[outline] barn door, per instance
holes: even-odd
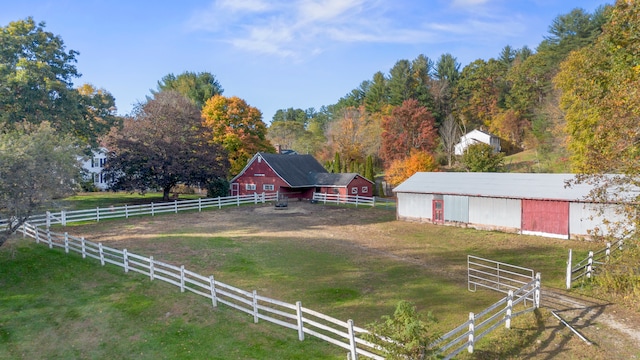
[[[444,201],[441,199],[437,200],[433,200],[432,203],[432,213],[433,215],[432,219],[433,223],[442,224],[444,223]]]
[[[237,183],[232,183],[231,186],[231,196],[238,196],[239,194],[239,184]]]
[[[535,200],[522,199],[522,234],[539,235],[567,239],[569,234],[569,202],[565,201]]]

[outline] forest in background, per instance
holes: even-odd
[[[555,18],[542,42],[534,49],[505,45],[497,56],[488,60],[478,59],[463,67],[452,53],[433,58],[421,53],[414,60],[401,59],[386,73],[379,71],[342,97],[334,104],[323,106],[319,110],[290,108],[277,110],[268,129],[267,137],[274,144],[305,154],[312,154],[332,171],[364,173],[367,157],[372,157],[377,171],[406,172],[416,168],[423,171],[445,168],[449,170],[471,170],[453,155],[455,145],[462,135],[474,129],[482,129],[500,137],[503,152],[508,155],[524,150],[534,150],[539,160],[555,156],[567,159],[565,117],[560,106],[560,92],[553,83],[562,63],[571,52],[593,44],[601,33],[611,6],[602,6],[591,13],[579,8]],[[428,156],[422,155],[416,160],[417,152],[426,152]],[[543,172],[554,171],[548,168],[536,168]],[[571,170],[567,160],[564,172]]]

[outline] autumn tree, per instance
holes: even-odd
[[[42,122],[36,127],[28,125],[17,130],[5,133],[0,133],[0,220],[8,220],[7,228],[0,230],[0,246],[37,210],[44,211],[43,207],[49,204],[52,200],[72,194],[80,180],[80,165],[78,161],[79,152],[72,139],[68,136],[59,136],[47,122]]]
[[[603,26],[603,32],[592,45],[571,53],[561,67],[555,81],[556,86],[562,91],[561,105],[566,115],[568,140],[573,170],[579,174],[577,182],[588,182],[597,186],[591,196],[594,201],[629,204],[625,212],[629,227],[637,229],[640,225],[637,208],[640,198],[637,194],[637,187],[640,182],[640,125],[638,118],[640,111],[640,44],[637,40],[640,32],[640,3],[633,1],[617,1],[610,13],[608,22]],[[616,174],[611,177],[603,174]]]
[[[24,122],[36,125],[47,121],[58,133],[72,135],[82,143],[97,146],[99,137],[103,135],[113,126],[118,124],[114,97],[104,90],[96,91],[79,91],[73,88],[73,79],[81,76],[75,67],[77,51],[71,50],[67,51],[61,37],[45,31],[45,23],[36,24],[31,17],[24,20],[12,22],[6,27],[0,27],[0,85],[0,129],[7,131],[17,128]]]
[[[245,100],[234,96],[229,98],[219,95],[207,100],[202,110],[205,125],[210,133],[210,139],[213,143],[220,144],[228,153],[230,164],[230,175],[238,174],[254,154],[258,152],[274,152],[275,150],[271,143],[266,139],[267,126],[262,120],[262,114],[258,109],[247,104]]]
[[[115,129],[111,132],[106,140],[109,151],[104,172],[105,177],[112,179],[111,188],[115,190],[137,191],[144,192],[149,189],[160,188],[163,192],[163,199],[168,201],[171,188],[178,184],[207,186],[211,182],[226,177],[229,166],[226,153],[220,144],[210,142],[206,130],[202,125],[200,110],[193,102],[175,91],[165,91],[154,94],[154,98],[142,105],[131,118],[126,119],[121,130]]]
[[[390,116],[385,117],[382,124],[382,139],[380,155],[383,160],[388,163],[398,159],[403,159],[410,155],[412,150],[417,150],[432,153],[438,145],[437,130],[435,127],[435,121],[431,113],[424,107],[419,105],[418,100],[410,99],[403,102],[401,106],[395,108]]]
[[[452,159],[455,152],[455,145],[459,142],[462,131],[459,125],[452,114],[449,114],[443,123],[438,130],[444,151],[447,157],[447,163],[449,167],[452,165]]]
[[[222,95],[223,89],[218,81],[213,74],[206,72],[195,73],[188,71],[178,75],[170,74],[163,77],[157,84],[157,91],[151,91],[154,95],[159,92],[163,91],[172,90],[177,92],[192,100],[201,109],[207,100],[216,95]]]
[[[385,171],[385,180],[393,186],[397,186],[414,174],[418,172],[430,172],[437,171],[438,166],[433,156],[426,152],[414,149],[408,157],[392,161]]]
[[[380,132],[380,125],[376,120],[368,115],[363,107],[357,108],[347,108],[342,111],[340,117],[332,122],[327,132],[327,136],[331,149],[340,154],[343,165],[346,169],[350,168],[352,163],[363,163],[367,155],[377,152],[379,144],[378,140]]]

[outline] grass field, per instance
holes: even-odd
[[[249,206],[198,213],[110,221],[66,228],[70,233],[177,265],[182,265],[203,275],[214,274],[219,281],[291,303],[300,300],[304,306],[343,320],[353,319],[359,327],[392,312],[398,300],[410,300],[422,311],[432,311],[439,320],[438,326],[443,332],[466,320],[469,311],[479,311],[501,298],[501,294],[489,291],[468,292],[466,286],[466,258],[468,254],[532,268],[541,272],[545,286],[562,287],[567,250],[573,247],[575,256],[585,253],[594,244],[449,227],[395,221],[395,212],[386,209],[352,208],[292,203],[286,212],[273,210],[273,206]],[[96,262],[29,244],[24,240],[13,240],[0,250],[0,286],[3,290],[0,300],[0,358],[45,358],[60,357],[83,358],[110,358],[111,351],[120,359],[135,353],[137,358],[238,358],[248,359],[344,358],[345,351],[309,337],[300,343],[295,332],[266,323],[253,324],[250,319],[224,306],[212,310],[209,300],[193,294],[180,294],[177,288],[133,274],[123,275],[120,268],[100,267]],[[499,354],[512,354],[523,343],[514,341],[501,345]]]

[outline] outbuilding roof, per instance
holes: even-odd
[[[292,154],[288,155],[264,153],[261,152],[255,155],[260,157],[285,181],[292,187],[314,186],[315,176],[316,173],[327,173],[326,169],[311,155],[304,155]]]
[[[421,193],[451,195],[464,195],[471,196],[528,199],[561,200],[572,201],[585,201],[590,191],[593,187],[587,184],[575,184],[569,187],[567,183],[575,178],[574,174],[509,173],[444,172],[418,172],[392,190],[397,193]]]
[[[341,187],[348,186],[352,180],[356,178],[360,174],[354,173],[316,173],[315,176],[315,186],[334,186]],[[366,179],[368,181],[372,183],[370,180]]]

